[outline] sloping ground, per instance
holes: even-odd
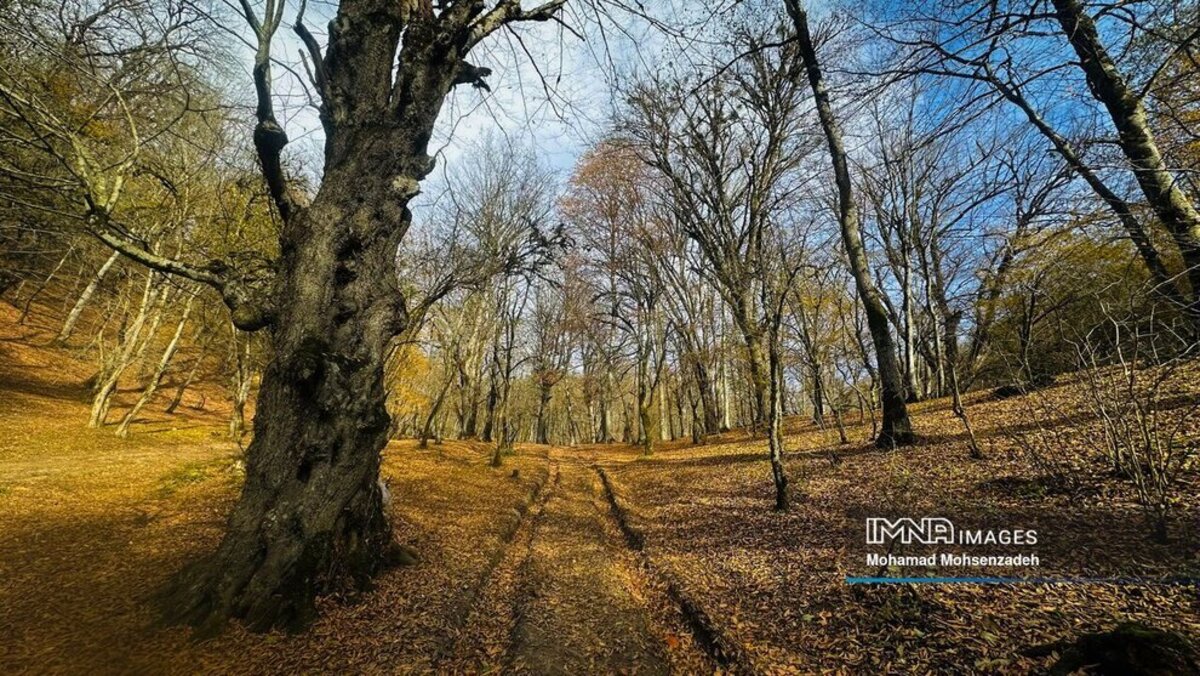
[[[152,598],[171,572],[215,546],[240,478],[234,447],[208,438],[221,428],[138,436],[124,443],[103,432],[84,431],[79,411],[44,405],[0,417],[0,437],[10,440],[0,446],[0,651],[0,671],[64,672],[293,673],[298,670],[419,670],[428,668],[464,606],[526,515],[531,496],[547,476],[542,452],[519,452],[500,471],[486,467],[487,451],[476,445],[448,444],[430,451],[417,451],[411,443],[397,444],[386,453],[384,471],[398,504],[394,511],[397,537],[420,553],[418,564],[383,575],[372,593],[357,602],[326,601],[322,619],[302,636],[251,636],[235,627],[216,640],[201,644],[190,643],[184,630],[157,631]],[[19,438],[16,429],[36,430]]]
[[[0,672],[67,673],[293,673],[297,671],[426,670],[470,606],[469,602],[525,518],[534,494],[547,477],[545,450],[522,450],[497,471],[486,466],[489,450],[480,444],[449,443],[419,452],[411,442],[393,444],[385,454],[384,471],[395,499],[394,516],[398,539],[419,552],[418,564],[383,575],[373,593],[355,603],[326,600],[322,619],[302,636],[250,635],[235,627],[215,640],[196,645],[182,629],[156,630],[153,596],[173,571],[215,546],[241,478],[238,448],[226,440],[224,416],[190,410],[179,416],[155,415],[128,440],[117,439],[110,430],[86,430],[87,406],[83,384],[89,369],[62,350],[38,347],[31,330],[0,321],[0,327],[0,497]]]
[[[1185,477],[1170,545],[1153,544],[1142,512],[1127,483],[1106,475],[1088,477],[1092,490],[1072,499],[1045,489],[1004,432],[1030,426],[1028,401],[990,401],[981,393],[970,408],[988,459],[971,462],[959,425],[941,401],[920,405],[915,421],[923,442],[915,448],[885,454],[862,442],[870,427],[852,427],[848,435],[859,443],[838,447],[836,433],[810,429],[787,439],[793,452],[786,465],[802,496],[786,515],[770,511],[773,497],[764,443],[737,443],[668,451],[632,463],[625,454],[606,461],[618,502],[656,569],[675,579],[707,614],[717,632],[732,644],[745,647],[740,667],[758,672],[959,673],[975,671],[1025,673],[1047,666],[1053,659],[1032,660],[1019,654],[1020,649],[1135,620],[1181,633],[1200,646],[1200,591],[1196,584],[1096,584],[1077,578],[1200,579],[1200,467]],[[953,568],[889,570],[868,566],[865,546],[866,517],[949,517],[960,527],[1034,529],[1039,536],[1036,547],[900,547],[895,554],[953,551],[972,554],[1037,553],[1038,568]],[[1012,576],[1073,579],[1062,584],[848,586],[846,576]],[[1041,395],[1059,411],[1078,414],[1077,385],[1068,384]],[[1194,367],[1180,379],[1179,401],[1194,401],[1200,387]],[[1094,432],[1079,420],[1057,421],[1063,441]],[[1200,419],[1187,421],[1184,435],[1200,434]],[[828,459],[832,449],[841,462]]]
[[[31,307],[31,312],[21,320],[22,312],[6,302],[0,302],[0,389],[6,393],[5,398],[18,394],[41,395],[50,399],[90,403],[90,396],[84,385],[98,370],[96,346],[90,337],[103,328],[109,335],[115,330],[96,302],[82,311],[75,331],[63,347],[51,344],[62,327],[59,288],[51,287]],[[194,360],[203,350],[185,341],[180,347],[157,392],[155,400],[162,405],[149,405],[141,411],[132,428],[135,432],[144,426],[151,432],[180,426],[181,422],[220,425],[228,422],[231,407],[228,393],[215,380],[224,380],[222,357],[211,352],[204,355],[198,377],[182,398],[180,410],[187,416],[172,416],[163,412],[184,375],[179,370],[189,370]],[[139,398],[144,374],[139,374],[144,363],[127,369],[114,395],[108,423],[117,422],[121,414]],[[153,337],[146,362],[158,359],[172,332],[161,328]],[[250,401],[246,416],[252,415],[254,405]]]
[[[183,629],[156,629],[153,596],[174,570],[214,547],[241,478],[238,449],[226,440],[224,412],[185,409],[173,417],[152,409],[128,441],[85,426],[87,365],[62,350],[40,347],[43,334],[0,320],[0,673],[41,673],[550,672],[702,673],[714,671],[888,673],[1029,672],[1054,659],[1021,657],[1020,649],[1135,619],[1200,640],[1200,595],[1195,586],[1131,584],[983,585],[867,587],[846,585],[846,575],[897,574],[866,567],[862,520],[872,516],[949,516],[962,526],[1037,529],[1040,568],[984,572],[1049,577],[1200,577],[1200,492],[1196,473],[1187,476],[1171,545],[1152,545],[1127,483],[1099,474],[1087,478],[1091,490],[1071,499],[1045,487],[1005,435],[1031,426],[1029,401],[975,398],[970,408],[989,459],[970,462],[957,423],[941,401],[919,406],[915,420],[922,444],[896,453],[880,453],[863,442],[870,426],[850,426],[851,445],[837,446],[837,433],[794,420],[787,467],[803,496],[788,514],[774,514],[764,444],[733,433],[698,449],[675,444],[644,460],[633,448],[522,448],[499,469],[488,468],[486,445],[451,441],[422,452],[411,442],[393,443],[384,455],[398,539],[421,554],[418,564],[382,575],[373,591],[357,599],[326,599],[318,622],[304,635],[250,635],[235,627],[211,642],[193,643]],[[1048,391],[1064,443],[1091,433],[1074,384]],[[1194,368],[1176,387],[1181,405],[1200,394]],[[1200,421],[1188,420],[1185,434],[1200,434]],[[982,571],[937,569],[938,574]]]

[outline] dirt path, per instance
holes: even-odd
[[[560,462],[559,479],[540,516],[533,544],[523,568],[525,573],[518,595],[517,622],[513,632],[509,660],[515,670],[547,674],[552,673],[616,672],[665,673],[670,669],[666,647],[647,610],[637,571],[631,566],[627,555],[609,536],[596,503],[595,472],[578,461]]]
[[[497,567],[439,669],[469,671],[486,666],[503,666],[505,671],[542,674],[615,673],[661,674],[711,668],[710,662],[687,632],[681,612],[646,571],[622,538],[602,493],[603,487],[590,459],[563,448],[552,451],[550,476],[505,557]]]

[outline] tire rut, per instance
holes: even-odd
[[[709,659],[724,670],[739,673],[756,673],[752,661],[740,643],[728,636],[694,598],[688,594],[670,572],[655,564],[645,550],[645,536],[629,523],[628,515],[618,500],[607,472],[601,466],[593,465],[593,469],[599,478],[610,514],[628,549],[636,555],[645,574],[651,579],[656,581],[679,613],[699,648],[703,650]]]
[[[546,480],[538,487],[523,517],[470,594],[465,595],[432,666],[439,673],[476,673],[492,671],[545,674],[605,673],[651,674],[741,671],[739,660],[729,658],[722,639],[711,639],[710,623],[694,619],[704,614],[680,593],[677,585],[658,573],[642,550],[642,540],[624,519],[605,473],[589,459],[556,457],[552,452]]]
[[[560,463],[561,486],[547,501],[531,539],[527,558],[521,563],[505,663],[505,671],[542,674],[609,673],[663,674],[672,672],[671,645],[655,614],[649,607],[639,571],[607,521],[595,475],[585,463],[567,459]]]
[[[461,666],[472,661],[472,645],[479,645],[477,625],[486,624],[480,622],[481,608],[496,585],[497,578],[502,578],[506,563],[513,558],[513,551],[523,549],[517,544],[529,541],[547,501],[560,481],[558,462],[551,462],[545,479],[535,487],[518,520],[502,537],[502,544],[492,556],[483,572],[478,576],[470,591],[464,594],[456,605],[432,663],[435,670],[441,672],[462,673]]]

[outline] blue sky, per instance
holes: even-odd
[[[469,150],[490,134],[531,150],[560,180],[566,180],[579,156],[605,132],[619,103],[620,90],[630,80],[703,53],[706,39],[728,15],[728,7],[742,3],[731,0],[703,3],[692,0],[653,0],[627,5],[646,16],[638,16],[618,0],[572,0],[564,8],[561,17],[582,39],[555,22],[517,24],[514,31],[499,31],[475,49],[469,60],[492,69],[489,92],[462,85],[452,94],[442,112],[430,150],[439,163],[413,206],[419,217],[441,193],[445,175],[458,162],[469,161]],[[291,0],[272,46],[277,111],[290,137],[289,158],[314,180],[319,176],[323,136],[315,109],[306,104],[305,89],[299,79],[303,69],[298,57],[301,45],[291,29],[298,3]],[[307,8],[305,24],[324,45],[326,26],[337,5],[327,0],[311,0]],[[239,100],[251,100],[250,49],[243,49],[229,85]],[[250,36],[235,0],[222,0],[228,8],[225,26],[248,45]]]

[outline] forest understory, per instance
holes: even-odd
[[[913,405],[916,446],[886,453],[870,444],[871,424],[846,420],[846,444],[837,431],[797,418],[787,420],[785,462],[794,493],[791,511],[773,512],[766,441],[735,430],[695,447],[683,440],[662,444],[647,458],[635,447],[616,444],[572,447],[520,444],[494,468],[491,445],[473,441],[392,442],[385,451],[382,475],[389,486],[396,539],[417,553],[417,563],[381,574],[373,589],[354,598],[323,597],[318,620],[303,634],[251,634],[234,623],[214,640],[194,641],[186,628],[158,628],[155,597],[173,572],[216,547],[242,478],[241,450],[228,439],[226,401],[196,386],[173,416],[148,405],[127,440],[87,427],[89,363],[51,343],[56,325],[37,312],[19,326],[18,310],[3,304],[0,328],[0,671],[7,673],[480,673],[698,673],[1030,673],[1052,667],[1062,650],[1030,656],[1031,649],[1133,621],[1200,641],[1200,602],[1193,579],[1200,575],[1200,476],[1184,476],[1166,545],[1147,541],[1146,517],[1127,483],[1097,471],[1083,492],[1058,490],[1018,452],[1011,433],[1031,427],[1030,402],[1063,413],[1060,419],[1039,418],[1063,441],[1093,432],[1078,382],[1069,374],[1035,395],[998,399],[985,390],[965,397],[985,459],[974,460],[947,399]],[[1037,530],[1040,568],[1013,570],[1012,575],[1045,578],[1127,578],[1167,581],[996,585],[849,585],[847,576],[894,575],[865,565],[864,517],[953,514],[956,522]],[[1178,373],[1177,400],[1181,406],[1200,395],[1200,363]],[[138,396],[132,388],[118,392],[119,406]],[[937,575],[972,574],[969,570],[938,569]],[[1200,433],[1194,415],[1185,434]]]

